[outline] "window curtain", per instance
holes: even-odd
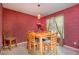
[[[50,19],[47,19],[46,23],[46,27],[47,31],[56,32],[58,32],[58,37],[62,39],[64,38],[64,15],[59,15],[59,16],[48,18]]]
[[[46,30],[49,31],[50,23],[50,19],[47,19],[46,22]]]
[[[58,34],[61,39],[64,39],[64,15],[60,15],[60,16],[55,17],[55,21],[58,32]]]
[[[49,19],[47,19],[46,24],[47,31],[53,32],[57,32],[56,25],[54,21],[54,17],[53,17]]]

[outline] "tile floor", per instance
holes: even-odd
[[[0,53],[0,55],[32,55],[30,54],[29,54],[26,48],[26,44],[20,44],[22,45],[18,45],[18,47],[13,47],[12,50],[6,49],[7,50],[2,50]],[[58,51],[57,55],[79,55],[79,52],[77,51],[75,51],[71,49],[64,47],[57,46]],[[47,51],[45,54],[46,55],[50,55]],[[40,55],[37,53],[36,51],[36,55]]]

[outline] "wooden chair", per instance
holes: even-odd
[[[48,48],[48,50],[50,54],[54,53],[57,54],[57,33],[54,33],[49,36],[50,43],[46,44],[46,45]]]
[[[34,32],[30,32],[32,33],[29,33],[28,38],[29,39],[28,42],[29,49],[31,53],[34,53],[38,45],[38,44],[35,40],[35,36]]]
[[[26,44],[27,47],[26,47],[29,53],[31,50],[31,43],[30,39],[31,41],[30,36],[31,32],[27,32],[26,35],[27,46]]]
[[[49,48],[50,53],[52,53],[53,50],[53,53],[57,54],[57,33],[54,33],[51,37],[50,41],[51,39],[50,43]]]
[[[3,48],[5,49],[7,45],[7,42],[9,42],[9,46],[8,44],[10,50],[12,48],[12,44],[14,40],[15,42],[15,46],[17,46],[17,42],[16,37],[13,37],[11,33],[8,37],[7,34],[8,33],[3,33]]]
[[[35,35],[33,31],[30,35],[30,41],[32,50],[30,51],[34,52],[35,52],[35,51],[37,44],[35,41]]]

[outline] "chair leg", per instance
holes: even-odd
[[[0,49],[0,54],[3,49],[3,46],[1,46]]]
[[[34,47],[34,51],[35,53],[36,46],[35,44]]]
[[[6,41],[4,41],[3,49],[5,50],[6,46]]]
[[[52,54],[54,53],[54,47],[51,45],[49,45],[48,48],[49,53]]]
[[[17,48],[17,40],[15,40],[15,45]]]
[[[48,47],[48,51],[50,54],[51,50],[51,47],[49,45]]]
[[[28,47],[28,53],[31,53],[31,44],[29,42]]]
[[[58,53],[57,48],[56,46],[55,50],[56,48],[56,54],[57,56],[57,51]]]
[[[54,51],[53,51],[57,56],[57,47],[54,47]]]
[[[43,43],[42,49],[44,55],[45,53],[45,45]]]
[[[31,51],[32,54],[35,54],[35,45],[33,45]]]
[[[9,48],[11,51],[12,45],[11,47],[12,41],[10,39],[9,44]]]

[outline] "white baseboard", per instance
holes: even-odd
[[[75,51],[78,51],[79,53],[79,49],[72,47],[65,45],[63,46],[70,49],[71,49]]]
[[[28,42],[22,42],[20,43],[16,44],[19,45],[27,43]]]

